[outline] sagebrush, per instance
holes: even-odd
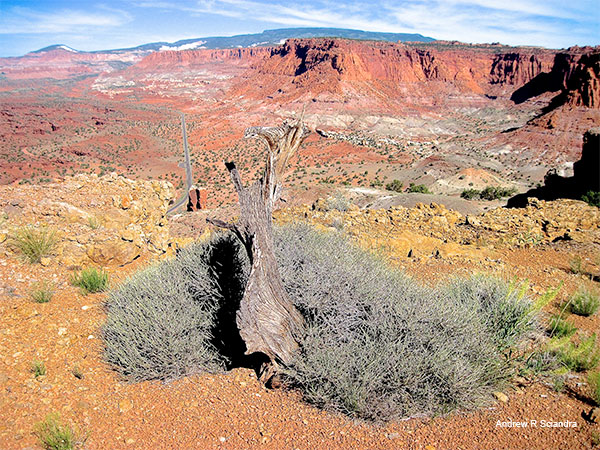
[[[321,407],[342,412],[354,417],[375,420],[386,420],[418,414],[440,414],[459,408],[473,408],[485,403],[508,377],[506,349],[518,345],[535,324],[533,309],[521,291],[508,283],[485,276],[455,281],[437,289],[423,287],[373,255],[357,248],[339,233],[321,233],[307,226],[289,225],[275,230],[276,254],[285,289],[305,320],[306,326],[295,361],[283,371],[287,382],[302,391],[305,399]],[[245,252],[231,235],[219,235],[211,241],[189,246],[174,259],[139,273],[109,295],[108,316],[104,331],[107,360],[130,380],[168,379],[200,371],[212,371],[226,368],[231,359],[231,342],[225,342],[225,335],[235,335],[235,311],[244,289],[249,266]]]
[[[107,321],[103,329],[106,359],[126,378],[133,381],[157,379],[166,380],[201,371],[217,371],[225,368],[225,357],[219,353],[213,341],[218,309],[225,295],[220,288],[210,264],[216,249],[225,238],[218,238],[211,243],[192,245],[183,250],[176,259],[154,266],[135,275],[109,294]],[[234,320],[230,327],[236,327]]]

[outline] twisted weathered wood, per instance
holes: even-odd
[[[291,157],[298,149],[309,133],[301,119],[294,123],[284,122],[280,127],[253,127],[246,130],[244,138],[258,138],[266,143],[268,151],[265,170],[262,177],[249,187],[244,187],[238,170],[233,162],[225,163],[239,198],[240,218],[236,224],[230,224],[214,219],[208,221],[214,225],[232,230],[243,244],[251,262],[251,268],[247,285],[236,316],[236,321],[240,334],[246,345],[246,354],[260,352],[267,355],[273,365],[267,372],[267,379],[272,374],[278,363],[288,364],[297,348],[297,338],[303,327],[303,319],[288,297],[283,285],[275,257],[272,236],[272,214],[273,208],[281,193],[281,181],[285,168]]]

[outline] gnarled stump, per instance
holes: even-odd
[[[264,370],[261,377],[265,382],[273,375],[278,364],[288,364],[297,348],[297,338],[303,327],[303,319],[288,297],[283,285],[275,257],[272,236],[272,213],[275,202],[279,199],[283,172],[290,158],[297,150],[309,133],[301,119],[294,123],[285,122],[280,127],[254,127],[246,130],[245,138],[259,138],[267,143],[268,153],[265,171],[262,177],[249,187],[244,187],[239,172],[233,162],[225,163],[239,197],[240,218],[236,224],[230,224],[214,219],[208,219],[211,224],[232,230],[242,242],[250,259],[251,267],[246,288],[236,316],[236,321],[240,334],[246,345],[246,354],[261,352],[269,357],[271,365]]]

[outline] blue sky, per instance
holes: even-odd
[[[372,31],[418,33],[438,39],[455,40],[474,43],[497,42],[513,45],[531,45],[560,48],[576,45],[600,45],[600,0],[362,0],[341,2],[334,0],[250,0],[205,0],[201,1],[147,0],[96,1],[76,0],[0,0],[0,56],[16,56],[53,44],[65,44],[80,50],[95,50],[128,47],[156,41],[174,41],[182,39],[209,36],[223,36],[259,32],[266,29],[309,26],[350,28]]]

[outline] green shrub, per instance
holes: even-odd
[[[71,281],[72,285],[80,287],[80,288],[84,294],[102,292],[107,290],[109,282],[108,274],[102,269],[98,269],[94,267],[90,267],[77,272],[72,276]]]
[[[591,206],[593,206],[600,207],[600,191],[588,191],[587,193],[582,196],[581,200],[587,203]]]
[[[423,184],[415,185],[414,183],[410,183],[410,184],[407,190],[408,193],[416,193],[431,194],[431,193],[427,187]]]
[[[470,188],[471,189],[466,189],[461,192],[461,198],[468,199],[468,200],[479,199],[480,197],[480,192],[479,190]]]
[[[31,371],[36,378],[40,376],[44,376],[47,373],[45,365],[43,361],[39,360],[34,360],[31,367]]]
[[[600,361],[600,351],[596,346],[596,335],[594,334],[587,338],[583,339],[577,344],[566,338],[552,340],[550,344],[550,348],[557,356],[563,365],[570,370],[579,372],[594,369]]]
[[[551,337],[559,338],[572,336],[577,331],[577,327],[563,318],[561,315],[556,315],[551,318],[547,329]]]
[[[594,314],[599,309],[600,305],[600,299],[598,295],[590,291],[586,290],[580,290],[572,296],[569,302],[569,310],[574,314],[582,316],[590,316]]]
[[[37,303],[45,303],[49,302],[52,298],[54,294],[55,290],[54,284],[49,282],[43,282],[35,283],[31,291],[31,296],[33,300]]]
[[[532,371],[537,374],[552,372],[560,368],[560,362],[555,352],[543,349],[532,352],[525,361],[525,368]]]
[[[496,200],[513,195],[516,191],[515,189],[509,188],[496,187],[488,186],[481,191],[480,196],[481,200]]]
[[[75,449],[79,442],[75,432],[70,425],[63,424],[58,414],[49,414],[44,421],[39,422],[35,426],[34,433],[38,438],[42,447],[47,450],[71,450]]]
[[[18,229],[9,237],[9,244],[18,251],[31,263],[36,263],[40,262],[41,258],[51,254],[58,241],[55,231],[45,227],[35,228],[31,226],[26,226]]]
[[[597,405],[600,406],[600,371],[598,372],[593,372],[588,374],[588,381],[590,385],[592,393],[592,396]]]
[[[398,192],[402,192],[403,188],[403,182],[397,179],[394,179],[393,181],[387,184],[386,183],[385,189],[391,191]]]
[[[227,362],[225,356],[219,352],[215,340],[215,329],[218,319],[218,307],[227,299],[232,302],[226,289],[241,291],[241,287],[234,282],[240,276],[231,272],[231,278],[221,286],[215,278],[216,271],[231,265],[231,261],[236,260],[238,250],[227,252],[227,244],[233,245],[233,238],[220,236],[211,242],[192,245],[180,252],[176,259],[158,264],[135,275],[109,294],[107,320],[103,330],[106,360],[126,378],[132,381],[150,380],[154,379],[167,380],[202,371],[218,371],[224,369]],[[230,317],[228,333],[233,334],[230,327],[235,327],[235,310]]]
[[[467,199],[478,199],[491,201],[500,199],[506,197],[508,197],[516,193],[516,189],[512,188],[504,188],[497,186],[488,186],[481,191],[474,189],[466,189],[461,193],[461,197]]]

